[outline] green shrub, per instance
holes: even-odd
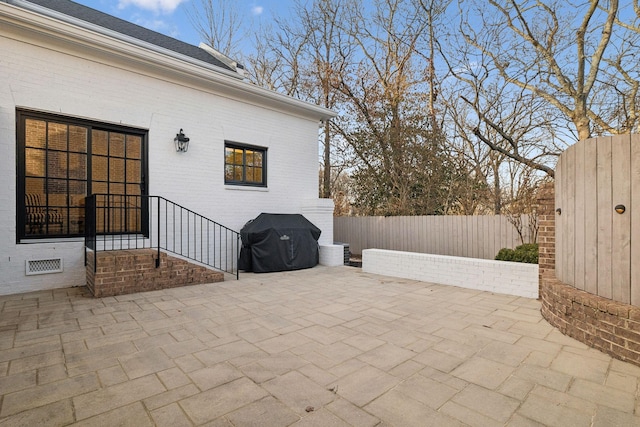
[[[517,246],[515,249],[503,248],[499,251],[495,258],[497,260],[528,263],[538,264],[538,244],[532,243],[534,244],[525,244]]]

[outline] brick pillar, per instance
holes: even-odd
[[[537,197],[537,209],[539,229],[538,233],[539,255],[539,284],[544,277],[551,278],[555,278],[555,201],[554,182],[549,182],[542,186]]]

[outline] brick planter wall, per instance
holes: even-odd
[[[92,270],[94,252],[87,254],[88,258],[87,269],[87,286],[95,297],[102,297],[111,296],[199,284],[219,282],[224,281],[224,274],[162,253],[159,268],[155,267],[157,251],[146,249],[132,250],[98,252],[96,273]]]
[[[553,185],[551,184],[543,189],[538,199],[539,231],[539,265],[541,310],[542,316],[562,333],[614,357],[640,366],[640,308],[621,303],[576,289],[557,280],[555,276],[555,208]]]

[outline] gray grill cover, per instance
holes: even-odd
[[[319,263],[318,241],[322,231],[300,214],[272,214],[262,213],[256,218],[248,222],[240,231],[242,245],[238,265],[240,270],[257,272],[255,273],[282,271],[310,268]]]

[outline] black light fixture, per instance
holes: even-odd
[[[174,142],[176,146],[176,151],[179,152],[187,152],[190,138],[186,137],[182,129],[181,128],[179,132],[174,139]]]
[[[561,208],[558,208],[555,210],[558,215],[561,215],[562,211]]]
[[[626,211],[626,207],[624,205],[620,204],[617,204],[614,209],[618,214],[622,214]]]

